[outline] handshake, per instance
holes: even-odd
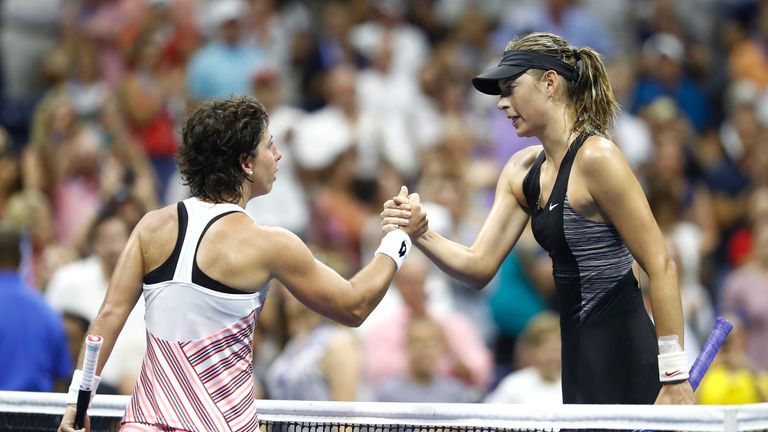
[[[386,201],[383,206],[383,210],[380,214],[382,232],[387,233],[399,229],[405,232],[414,242],[428,230],[428,218],[421,204],[419,195],[418,193],[408,194],[408,190],[406,186],[402,186],[399,194],[391,199]]]

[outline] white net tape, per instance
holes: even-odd
[[[707,431],[753,431],[768,430],[768,403],[724,406],[690,406],[604,405],[559,405],[442,404],[292,401],[258,400],[259,420],[266,422],[342,423],[352,425],[404,425],[453,428],[546,429],[581,429]],[[65,406],[65,394],[16,392],[0,392],[0,414],[21,412],[54,415],[61,415]],[[127,396],[97,395],[89,412],[90,416],[121,417],[128,400]]]

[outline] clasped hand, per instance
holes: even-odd
[[[383,210],[380,214],[382,231],[386,233],[397,229],[401,229],[407,233],[414,242],[428,230],[428,219],[426,213],[422,207],[418,193],[408,194],[408,190],[406,186],[402,186],[399,194],[391,199],[386,201],[383,206]]]

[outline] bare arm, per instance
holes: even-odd
[[[642,188],[618,149],[609,141],[593,136],[584,146],[579,156],[580,171],[586,180],[589,192],[604,216],[616,228],[632,254],[649,277],[653,314],[658,336],[675,335],[683,342],[683,315],[677,273],[674,263],[666,247],[664,238],[654,219]]]
[[[126,246],[121,255],[109,283],[105,298],[96,317],[89,327],[87,334],[94,334],[102,336],[103,340],[96,369],[96,376],[100,374],[110,355],[118,336],[135,305],[141,293],[141,285],[144,273],[142,253],[139,234],[143,219],[131,235]],[[59,431],[64,432],[74,431],[75,405],[69,405],[62,419]],[[82,369],[84,360],[85,346],[82,346],[77,364],[77,369]],[[88,419],[85,424],[89,424]]]
[[[273,253],[268,264],[272,277],[281,281],[296,298],[316,312],[347,326],[359,326],[381,300],[389,286],[397,268],[392,258],[378,253],[368,264],[349,280],[344,279],[335,271],[315,258],[309,249],[298,237],[286,230],[276,228],[269,230]]]
[[[494,203],[490,213],[472,246],[465,246],[449,240],[430,229],[415,239],[415,243],[436,265],[453,278],[460,280],[477,289],[481,289],[492,279],[506,256],[517,241],[525,227],[529,217],[526,211],[520,204],[522,193],[522,181],[540,147],[522,150],[512,157],[503,170],[498,181]],[[388,201],[382,214],[382,224],[403,224],[405,220],[393,201]],[[410,203],[411,214],[409,224],[419,224],[426,217],[420,210],[418,201]]]
[[[95,374],[100,374],[129,315],[133,309],[141,294],[142,281],[144,273],[141,244],[139,237],[139,232],[142,225],[141,221],[130,237],[127,244],[120,257],[110,280],[104,300],[95,319],[89,327],[88,334],[95,334],[103,336],[103,342]],[[81,353],[77,366],[82,366],[85,349],[81,349]]]
[[[623,156],[615,145],[609,141],[598,137],[588,139],[577,158],[579,169],[586,180],[588,190],[606,220],[614,225],[634,257],[649,277],[651,297],[651,303],[657,336],[677,335],[679,342],[684,345],[684,325],[681,299],[676,268],[674,262],[667,250],[663,236],[652,215],[649,204],[641,187]],[[659,395],[656,403],[693,403],[693,394],[689,384],[685,382],[665,385]]]

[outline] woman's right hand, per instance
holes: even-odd
[[[406,186],[402,186],[399,194],[384,203],[384,208],[380,215],[381,219],[382,230],[386,233],[395,229],[402,229],[415,241],[428,230],[428,218],[421,205],[418,193],[408,195],[408,190]]]
[[[90,421],[87,415],[85,417],[85,428],[81,429],[75,429],[74,424],[76,412],[76,405],[68,405],[66,410],[64,414],[60,425],[57,432],[69,432],[90,431]]]

